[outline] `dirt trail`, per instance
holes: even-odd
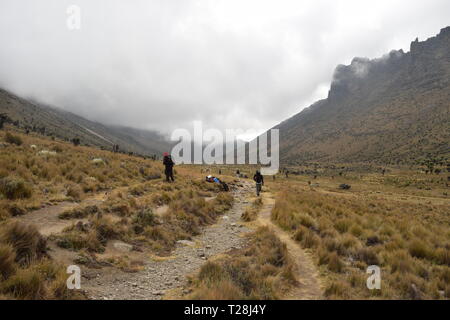
[[[246,245],[244,234],[251,230],[242,225],[240,218],[249,202],[249,195],[254,192],[252,183],[243,182],[243,186],[232,192],[236,202],[232,208],[213,225],[205,228],[202,233],[191,241],[180,241],[170,257],[163,258],[151,256],[147,253],[123,252],[115,252],[119,255],[125,255],[132,259],[142,260],[143,270],[136,273],[127,273],[113,267],[105,267],[101,269],[94,269],[82,268],[82,288],[88,295],[90,299],[124,299],[157,300],[161,299],[168,293],[175,292],[186,286],[186,276],[195,272],[202,266],[209,257],[223,253],[233,249],[239,249]],[[289,292],[283,299],[301,300],[322,298],[322,292],[316,269],[311,259],[290,236],[289,234],[271,222],[270,215],[275,201],[271,193],[263,193],[264,205],[255,224],[269,226],[286,246],[297,267],[297,278],[300,284]],[[81,206],[99,205],[105,200],[106,195],[100,194],[79,203],[71,202],[63,202],[57,205],[40,209],[15,219],[23,222],[35,224],[43,235],[47,236],[61,232],[65,228],[83,219],[62,220],[57,217],[61,212]],[[70,263],[77,254],[54,247],[54,253],[64,263]],[[163,214],[167,209],[167,205],[157,209],[157,214]],[[207,201],[215,198],[211,196]]]
[[[102,193],[91,198],[84,200],[79,203],[75,202],[62,202],[56,205],[42,208],[31,212],[25,215],[13,219],[28,224],[32,224],[36,226],[41,234],[45,236],[60,233],[65,228],[79,221],[83,221],[83,219],[63,220],[58,218],[59,214],[74,208],[101,204],[106,196]]]
[[[80,208],[88,206],[101,205],[108,197],[112,192],[123,192],[133,187],[141,184],[140,182],[130,186],[117,188],[108,192],[98,193],[80,202],[73,202],[65,201],[53,206],[49,206],[30,212],[25,215],[13,219],[28,224],[32,224],[36,226],[41,234],[45,236],[48,236],[62,232],[67,227],[71,226],[71,225],[80,221],[86,222],[86,219],[71,219],[67,220],[59,219],[58,215],[68,210],[76,208]],[[167,205],[162,208],[157,208],[157,214],[162,214],[167,209]]]
[[[87,292],[89,299],[121,299],[160,300],[167,294],[185,287],[187,283],[186,276],[195,272],[202,266],[209,257],[234,249],[238,249],[246,246],[246,241],[243,235],[250,230],[240,224],[240,217],[247,203],[246,199],[251,189],[251,184],[244,183],[243,187],[233,191],[235,202],[232,208],[213,225],[204,228],[202,234],[189,241],[180,241],[170,257],[162,258],[143,253],[140,258],[144,264],[143,270],[136,273],[126,273],[111,267],[106,267],[100,270],[88,269],[82,269],[82,288]],[[135,254],[130,251],[130,255]]]
[[[271,212],[275,202],[272,194],[267,192],[262,193],[264,205],[258,216],[256,223],[258,225],[269,226],[275,233],[282,242],[286,244],[288,250],[291,257],[296,265],[296,274],[299,285],[297,286],[281,299],[288,300],[316,300],[323,299],[321,284],[319,279],[318,272],[311,257],[292,239],[290,234],[280,228],[271,221]]]

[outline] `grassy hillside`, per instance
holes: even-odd
[[[231,207],[234,198],[213,184],[208,184],[185,169],[176,170],[176,182],[171,184],[165,182],[162,178],[163,167],[161,162],[72,144],[31,133],[27,136],[8,124],[5,130],[0,130],[0,253],[0,299],[70,299],[82,297],[79,292],[70,292],[65,285],[67,275],[63,266],[74,263],[89,268],[98,268],[105,265],[128,272],[137,272],[140,266],[129,258],[130,254],[113,255],[109,252],[112,240],[125,242],[136,251],[168,256],[178,240],[189,239],[200,232],[201,227],[215,222],[218,217]],[[68,207],[56,215],[53,210]]]
[[[75,138],[79,138],[82,144],[100,147],[108,150],[112,150],[113,145],[118,144],[121,151],[127,152],[131,152],[144,155],[159,155],[163,152],[170,150],[170,143],[163,137],[156,132],[144,130],[134,129],[118,126],[109,126],[91,121],[64,110],[35,103],[29,101],[4,90],[0,89],[0,114],[5,114],[13,121],[17,123],[20,127],[43,134],[56,137],[69,141]]]

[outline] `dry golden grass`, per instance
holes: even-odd
[[[46,242],[45,238],[41,236],[37,229],[31,225],[26,225],[19,222],[12,222],[10,223],[3,224],[0,230],[0,243],[4,243],[11,246],[14,250],[15,256],[15,262],[22,266],[26,266],[32,263],[33,261],[38,260],[45,256],[46,246]]]
[[[50,236],[49,240],[56,243],[59,247],[76,251],[86,250],[91,253],[100,253],[104,251],[109,240],[121,240],[141,249],[148,249],[159,255],[169,255],[178,239],[189,239],[200,232],[202,227],[215,222],[216,218],[230,208],[233,202],[232,195],[223,194],[218,186],[204,182],[203,177],[189,168],[176,168],[176,183],[167,184],[162,178],[163,167],[161,162],[80,146],[32,134],[28,136],[10,128],[10,132],[0,131],[1,148],[0,159],[0,221],[7,221],[13,216],[25,215],[30,211],[62,201],[78,201],[107,198],[100,205],[83,205],[59,214],[59,218],[67,220],[84,219],[81,223],[73,224],[61,233]],[[22,236],[24,240],[28,234],[31,239],[35,239],[36,230],[26,229]],[[4,274],[10,274],[9,260],[5,259]],[[123,270],[126,263],[118,257],[116,265]],[[2,255],[8,254],[8,247],[2,247]],[[159,206],[166,206],[168,210],[158,211]],[[216,197],[211,201],[205,201],[205,197]],[[30,255],[29,260],[33,262],[36,257]],[[29,248],[32,244],[26,243],[25,247]]]
[[[33,227],[17,223],[3,224],[0,227],[0,294],[5,299],[78,299],[82,298],[81,294],[68,290],[66,285],[67,275],[63,267],[47,258],[46,253],[45,241],[41,235]]]
[[[257,199],[253,201],[252,205],[247,207],[241,217],[242,220],[246,222],[250,222],[255,220],[257,217],[258,213],[261,209],[263,205],[262,198],[257,198]]]
[[[88,218],[88,223],[74,225],[65,229],[61,234],[50,237],[62,248],[73,250],[87,249],[92,252],[103,252],[108,240],[121,240],[139,247],[146,247],[152,249],[156,254],[167,255],[174,247],[177,240],[188,239],[195,235],[199,234],[201,227],[214,223],[217,217],[230,208],[233,202],[233,198],[230,194],[224,193],[217,194],[216,198],[208,202],[192,187],[175,191],[184,184],[181,181],[179,186],[175,186],[167,200],[168,206],[166,212],[159,217],[154,213],[153,200],[156,193],[151,193],[137,200],[133,198],[126,200],[116,195],[109,199],[101,208],[93,207],[71,210],[60,215],[60,218],[68,219],[73,218]]]
[[[44,204],[66,200],[73,200],[78,201],[97,192],[128,186],[139,183],[151,182],[161,176],[162,166],[160,162],[109,152],[87,147],[75,146],[65,142],[55,141],[34,135],[26,135],[16,132],[12,135],[8,132],[0,131],[0,141],[4,142],[1,147],[0,160],[0,221],[14,215],[14,210],[11,210],[11,200],[16,201],[25,212],[38,208]],[[11,136],[21,140],[21,144],[12,143]]]
[[[374,298],[429,299],[450,297],[450,238],[447,196],[443,176],[402,173],[383,176],[371,174],[361,175],[352,172],[332,178],[321,178],[316,179],[320,187],[306,186],[309,177],[295,177],[285,180],[279,176],[274,182],[268,180],[267,187],[278,191],[277,200],[272,215],[273,220],[292,235],[302,246],[312,252],[327,284],[325,295],[331,299]],[[103,252],[109,240],[121,240],[138,248],[145,248],[160,256],[169,256],[177,240],[190,239],[201,232],[201,228],[212,223],[233,204],[231,194],[222,193],[217,185],[204,183],[205,170],[201,167],[177,167],[176,182],[168,185],[161,178],[162,166],[160,162],[84,147],[76,147],[68,143],[14,133],[22,143],[15,143],[0,130],[0,141],[4,141],[0,155],[0,221],[24,214],[31,210],[61,201],[79,201],[101,195],[107,198],[101,205],[77,208],[60,214],[61,219],[84,219],[82,223],[75,224],[49,239],[63,248],[92,254]],[[294,280],[286,250],[269,230],[261,229],[253,235],[250,247],[245,250],[230,253],[228,258],[208,263],[193,281],[195,299],[276,299]],[[0,297],[26,299],[75,298],[65,287],[66,275],[61,267],[46,258],[44,240],[34,228],[21,225],[4,224],[0,233]],[[374,264],[382,267],[382,291],[369,291],[366,287],[366,267]],[[139,270],[139,265],[119,255],[110,263],[125,271]],[[244,212],[243,219],[248,222],[254,219],[262,204],[257,200]],[[336,189],[336,184],[352,183],[352,190],[344,192]],[[236,168],[213,167],[223,174],[233,175]],[[250,176],[254,168],[245,167],[240,170]],[[231,178],[219,175],[229,182]],[[212,201],[204,200],[215,195]]]
[[[234,300],[238,299],[265,300],[279,299],[283,292],[295,283],[295,277],[292,270],[293,266],[289,258],[286,247],[268,227],[261,227],[249,236],[250,244],[246,249],[231,252],[227,255],[219,257],[214,261],[210,261],[204,264],[198,274],[190,279],[192,293],[185,298],[197,300]]]
[[[449,278],[450,270],[450,252],[449,207],[438,198],[435,203],[429,201],[404,201],[404,196],[392,197],[372,197],[358,191],[344,193],[329,192],[330,188],[324,187],[311,190],[295,178],[272,187],[279,190],[272,213],[272,219],[283,228],[291,232],[294,238],[305,248],[312,252],[327,284],[325,295],[331,299],[430,299],[449,298],[450,286]],[[371,265],[379,265],[381,269],[382,289],[371,291],[366,288],[366,268]]]

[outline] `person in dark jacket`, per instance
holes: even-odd
[[[173,171],[173,167],[175,164],[171,157],[168,153],[164,153],[163,163],[165,167],[166,182],[170,182],[170,181],[174,182]]]
[[[262,187],[264,184],[264,179],[260,172],[258,171],[257,170],[253,178],[253,179],[256,183],[256,195],[259,196],[262,189]]]

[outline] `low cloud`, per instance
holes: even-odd
[[[270,127],[299,111],[325,94],[336,65],[350,62],[354,56],[377,57],[393,49],[409,50],[409,43],[418,36],[422,40],[435,34],[450,21],[450,4],[447,0],[413,1],[357,1],[353,0],[329,1],[255,1],[220,0],[144,1],[81,0],[77,1],[55,0],[3,0],[0,5],[0,86],[27,97],[63,108],[91,119],[107,123],[155,129],[167,132],[178,127],[190,127],[193,120],[202,120],[205,127],[253,129],[259,131]],[[67,9],[72,4],[81,8],[81,30],[71,30],[66,27]],[[367,72],[359,67],[358,72]]]

